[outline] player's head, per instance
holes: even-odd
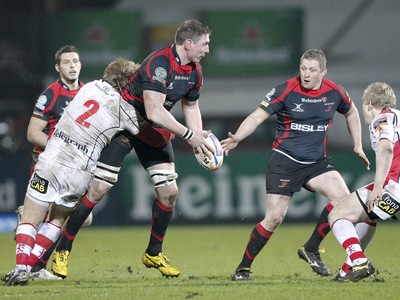
[[[193,19],[189,20],[185,20],[179,27],[176,32],[175,37],[175,41],[176,45],[184,50],[185,56],[180,58],[185,60],[183,61],[195,62],[199,62],[209,51],[209,47],[211,31],[209,28],[197,20]]]
[[[376,82],[371,84],[364,90],[362,98],[362,104],[365,105],[369,103],[378,109],[387,108],[396,108],[396,97],[394,92],[392,88],[388,84],[381,82]]]
[[[326,57],[323,51],[318,49],[310,49],[305,52],[302,56],[300,60],[300,74],[301,84],[303,88],[311,90],[320,88],[321,83],[323,78],[327,72],[326,66],[327,60],[326,62]]]
[[[202,23],[195,19],[190,19],[192,20],[185,20],[179,27],[176,32],[175,37],[175,43],[178,45],[183,45],[183,44],[187,39],[191,39],[195,43],[199,41],[200,38],[204,35],[211,35],[211,31],[208,27],[203,25]]]
[[[70,45],[66,45],[57,51],[55,55],[55,68],[57,72],[59,72],[61,80],[65,83],[71,84],[79,80],[79,77],[81,69],[81,64],[78,49],[74,46]]]
[[[371,84],[364,90],[362,98],[362,109],[364,118],[366,123],[369,124],[372,120],[374,116],[380,112],[385,108],[396,108],[396,97],[394,92],[392,88],[388,84],[381,82],[376,82]]]
[[[128,60],[122,58],[118,58],[109,64],[106,68],[104,72],[103,79],[108,82],[116,89],[120,92],[127,86],[129,79],[136,71],[140,65]]]

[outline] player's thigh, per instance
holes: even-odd
[[[24,204],[24,211],[21,219],[21,223],[25,223],[26,222],[34,224],[37,227],[44,219],[48,211],[49,207],[50,204],[48,202],[31,200],[29,197],[25,197]]]
[[[368,220],[368,216],[366,215],[365,211],[360,202],[355,191],[337,203],[329,215],[329,221],[331,225],[334,222],[339,219],[345,219],[353,223],[356,223]]]
[[[329,199],[333,205],[337,204],[344,198],[350,194],[350,192],[343,178],[338,171],[335,170],[323,173],[311,179],[307,182],[307,186],[312,190],[323,195]]]

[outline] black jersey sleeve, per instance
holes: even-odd
[[[350,109],[353,104],[352,100],[348,93],[342,86],[338,85],[338,90],[342,96],[342,100],[340,104],[338,106],[337,111],[342,114],[346,114]]]
[[[32,116],[33,116],[40,119],[48,122],[51,116],[51,107],[53,104],[55,94],[53,88],[49,87],[41,94],[40,95],[36,101]]]
[[[271,115],[275,114],[281,109],[283,105],[284,95],[287,94],[288,82],[285,82],[273,88],[270,92],[266,94],[264,98],[260,104],[259,107],[271,116]]]
[[[193,72],[193,82],[189,82],[189,90],[185,97],[186,101],[197,101],[200,97],[200,92],[203,85],[203,80],[202,69],[200,64],[196,64],[195,66],[195,70]]]
[[[149,90],[156,91],[161,93],[166,94],[167,92],[168,77],[170,76],[171,67],[167,56],[163,55],[157,55],[157,53],[146,60],[140,70],[143,82],[142,81],[143,86],[143,90]]]

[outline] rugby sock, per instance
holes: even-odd
[[[151,256],[155,256],[162,252],[162,245],[164,238],[167,229],[173,214],[173,208],[168,207],[164,205],[157,199],[153,202],[152,213],[152,224],[150,240],[147,248],[145,252]]]
[[[361,223],[357,223],[355,227],[357,235],[358,235],[361,247],[364,252],[369,243],[372,239],[375,233],[377,224],[374,222],[363,222]],[[352,263],[349,257],[347,257],[345,262],[341,268],[340,273],[341,276],[344,276],[350,269],[352,265]]]
[[[86,196],[83,196],[72,213],[69,217],[66,224],[65,228],[61,234],[61,238],[57,246],[56,251],[62,251],[62,250],[71,252],[73,242],[80,228],[92,211],[95,205],[94,203],[90,202]]]
[[[362,263],[366,261],[367,259],[364,254],[362,249],[354,225],[350,221],[343,219],[339,219],[332,224],[332,229],[335,236],[338,241],[342,246],[345,250],[353,265]]]
[[[258,254],[263,248],[272,236],[273,232],[266,230],[259,222],[253,230],[251,234],[243,256],[242,260],[237,269],[246,268],[250,268],[252,263]]]
[[[55,243],[59,236],[61,229],[61,227],[57,225],[50,222],[46,222],[41,228],[38,233],[36,237],[36,243],[33,249],[30,254],[28,265],[28,271],[38,262],[41,257],[47,250],[49,248]]]
[[[352,263],[350,258],[348,257],[347,256],[346,260],[339,271],[341,277],[345,276],[352,266]]]
[[[328,222],[328,218],[329,212],[333,209],[333,205],[332,204],[328,204],[322,211],[317,224],[314,230],[309,239],[304,245],[305,250],[311,252],[318,252],[318,249],[322,241],[325,237],[330,231],[331,229]]]
[[[35,244],[37,231],[34,225],[29,223],[20,223],[17,228],[16,233],[15,241],[16,241],[16,270],[22,270],[22,269],[26,270],[28,263],[30,254]]]
[[[359,237],[361,246],[364,252],[367,247],[369,243],[372,239],[375,233],[377,224],[374,222],[360,222],[362,223],[357,223],[355,226],[358,237]]]
[[[32,266],[31,272],[36,272],[42,269],[45,269],[47,265],[48,260],[50,259],[51,255],[56,247],[61,237],[59,236],[55,243],[52,244],[47,250],[44,254],[33,267]]]

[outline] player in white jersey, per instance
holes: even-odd
[[[66,109],[57,125],[54,133],[49,140],[44,151],[40,156],[29,182],[24,202],[24,213],[21,221],[16,230],[16,268],[8,274],[7,285],[27,285],[29,278],[29,273],[31,269],[44,253],[56,240],[60,232],[61,226],[76,204],[85,193],[89,186],[100,154],[118,131],[127,130],[135,136],[139,131],[139,122],[135,108],[122,99],[120,93],[138,67],[135,63],[122,59],[116,59],[106,69],[102,80],[96,80],[85,85],[78,93]],[[52,205],[48,220],[37,233],[39,225]]]
[[[364,118],[369,127],[372,148],[375,152],[376,168],[374,181],[358,189],[334,207],[328,216],[328,220],[334,234],[338,241],[344,248],[348,256],[344,265],[351,265],[350,269],[347,273],[343,272],[344,266],[339,272],[334,279],[338,281],[358,281],[375,273],[375,267],[364,254],[365,246],[360,241],[353,224],[360,222],[367,222],[372,220],[396,218],[400,211],[400,111],[396,109],[396,97],[391,87],[385,83],[377,82],[368,86],[363,93],[362,106]]]

